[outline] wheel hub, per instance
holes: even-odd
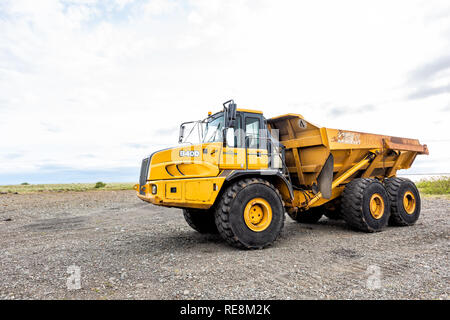
[[[270,205],[265,199],[259,198],[255,198],[248,202],[244,210],[244,220],[248,228],[255,232],[259,232],[265,230],[270,224],[272,220],[272,210]]]
[[[377,193],[376,193],[371,196],[369,207],[370,207],[370,212],[373,218],[378,219],[379,219],[383,216],[384,212],[384,201],[381,195]]]
[[[415,197],[413,193],[409,191],[406,191],[403,197],[403,206],[407,214],[412,214],[415,212],[416,206],[416,201]]]

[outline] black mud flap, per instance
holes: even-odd
[[[324,198],[327,199],[331,198],[332,192],[333,169],[334,167],[334,158],[332,154],[330,154],[325,163],[319,175],[317,180],[318,182],[319,190]]]

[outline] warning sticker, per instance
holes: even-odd
[[[307,124],[305,120],[304,119],[300,119],[299,122],[299,126],[301,129],[305,129],[307,128]]]
[[[338,143],[353,144],[360,144],[360,134],[356,133],[339,130],[337,136],[337,141]]]

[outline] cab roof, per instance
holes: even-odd
[[[237,108],[237,111],[240,112],[245,112],[252,113],[263,114],[263,112],[262,111],[249,109]]]

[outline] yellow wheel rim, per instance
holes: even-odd
[[[379,219],[383,216],[385,207],[384,201],[381,195],[377,193],[376,193],[371,196],[369,207],[370,205],[370,212],[373,218],[378,219]]]
[[[407,214],[412,214],[415,212],[416,206],[416,201],[415,197],[413,193],[409,191],[408,191],[404,194],[403,199],[403,206]]]
[[[260,232],[266,229],[270,224],[272,220],[272,210],[270,205],[265,199],[259,198],[254,198],[248,202],[244,210],[244,220],[246,224],[249,229],[256,232]]]

